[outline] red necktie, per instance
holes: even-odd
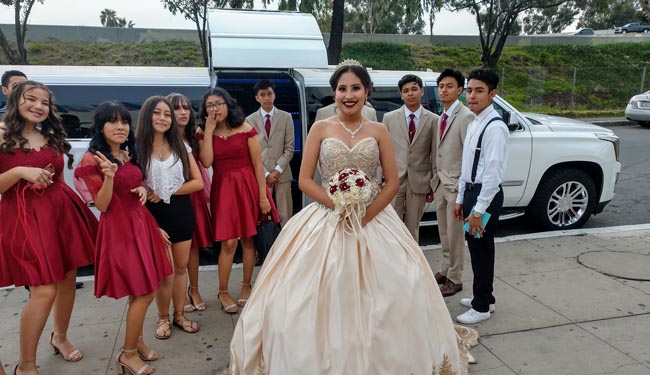
[[[412,143],[416,130],[414,120],[415,116],[416,115],[412,113],[409,115],[410,119],[409,126],[409,130],[408,135],[409,133],[409,142]]]
[[[442,139],[445,130],[446,130],[448,114],[444,113],[440,128],[439,135],[440,135],[440,139]]]
[[[266,114],[265,128],[267,136],[270,136],[271,123],[270,118],[270,114]]]

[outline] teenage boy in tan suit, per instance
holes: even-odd
[[[435,274],[436,281],[441,284],[441,292],[443,296],[451,296],[462,290],[462,281],[465,246],[465,239],[462,221],[455,220],[454,211],[458,190],[458,180],[461,173],[463,145],[469,124],[476,116],[465,106],[458,99],[464,88],[465,78],[461,72],[448,68],[441,73],[437,80],[439,97],[444,107],[444,111],[436,122],[433,139],[432,152],[434,160],[431,187],[434,193],[440,239],[442,247],[443,259],[441,270]]]
[[[262,159],[264,165],[267,185],[273,193],[275,203],[283,226],[292,215],[293,209],[291,191],[292,172],[289,163],[294,155],[294,128],[291,114],[274,107],[275,95],[275,85],[268,80],[264,79],[255,84],[254,88],[256,101],[261,105],[260,109],[247,117],[246,121],[254,127],[258,133],[260,144]]]
[[[400,108],[385,114],[383,118],[383,122],[390,132],[394,146],[400,184],[400,188],[392,203],[398,215],[404,222],[414,239],[418,242],[419,234],[419,225],[423,213],[427,195],[431,193],[430,181],[432,174],[431,151],[434,124],[438,116],[423,108],[421,104],[421,99],[424,94],[422,79],[412,74],[407,74],[399,80],[398,85],[404,105]]]

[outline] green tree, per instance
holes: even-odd
[[[121,18],[117,18],[117,26],[115,27],[124,28],[133,28],[135,25],[136,24],[132,21],[131,20],[127,21],[125,17],[119,17]]]
[[[453,11],[461,10],[463,9],[468,10],[475,15],[479,31],[482,53],[480,58],[484,66],[490,68],[495,68],[500,57],[508,36],[516,30],[519,16],[536,9],[540,9],[556,7],[567,2],[569,0],[447,0],[447,6]]]
[[[14,49],[9,42],[1,29],[0,30],[0,46],[7,59],[10,64],[28,64],[27,53],[25,46],[25,38],[27,31],[27,25],[29,16],[34,5],[37,2],[42,4],[45,0],[0,0],[0,4],[14,8],[14,21],[16,40],[16,49]]]
[[[342,39],[344,27],[345,7],[345,0],[333,0],[332,5],[332,13],[329,42],[327,47],[328,63],[334,65],[339,63],[342,49]]]
[[[444,4],[443,5],[443,0],[423,0],[422,6],[423,10],[428,13],[429,19],[429,31],[430,35],[433,35],[433,28],[435,21],[435,14],[439,12],[442,8]]]
[[[117,19],[117,15],[115,10],[106,8],[100,12],[100,21],[103,27],[116,27],[118,23]]]
[[[574,22],[575,17],[580,13],[580,1],[570,1],[558,6],[539,9],[534,9],[526,13],[523,18],[523,29],[526,34],[535,34],[560,33]]]
[[[111,9],[106,8],[100,12],[100,21],[103,27],[133,28],[135,25],[134,21],[129,20],[127,21],[125,17],[117,17],[116,11]]]
[[[631,22],[647,22],[649,19],[647,13],[642,12],[646,3],[648,4],[647,0],[637,1],[639,0],[594,0],[592,1],[582,0],[577,3],[584,3],[585,8],[581,13],[578,23],[578,27],[590,27],[596,29],[610,29]]]
[[[254,5],[254,0],[161,0],[164,7],[170,11],[173,15],[182,14],[185,18],[194,22],[196,27],[202,52],[202,56],[204,61],[205,67],[209,65],[208,43],[207,26],[207,18],[208,8],[222,8],[227,7],[239,9],[243,8],[252,9]],[[265,7],[271,0],[261,0]]]
[[[424,27],[423,10],[420,0],[402,0],[398,1],[386,0],[349,0],[346,4],[346,11],[344,32],[350,32],[374,34],[378,33],[389,34],[418,34],[422,33]]]

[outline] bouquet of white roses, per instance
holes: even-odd
[[[360,228],[360,220],[365,214],[366,207],[372,202],[376,193],[368,176],[361,170],[354,168],[346,168],[341,170],[331,178],[328,184],[329,187],[327,191],[329,196],[333,201],[335,205],[335,211],[340,214],[346,225],[346,229],[350,230],[353,232]]]

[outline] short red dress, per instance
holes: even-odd
[[[96,250],[95,265],[95,297],[106,296],[117,299],[127,296],[144,296],[159,289],[160,282],[173,273],[167,249],[156,221],[146,208],[140,203],[138,195],[130,191],[135,188],[142,185],[143,175],[139,167],[129,161],[119,166],[114,178],[112,199],[107,210],[100,215],[99,229],[95,246]],[[85,200],[90,201],[99,191],[103,183],[104,176],[91,153],[86,153],[75,171],[75,185]]]
[[[213,237],[217,241],[253,236],[257,234],[257,224],[260,217],[258,184],[250,156],[248,145],[248,139],[257,136],[256,130],[252,129],[247,132],[236,133],[225,139],[215,135],[213,137],[213,175],[211,187],[210,205],[213,219]],[[280,222],[280,218],[271,197],[271,193],[267,187],[266,194],[271,204],[271,217],[274,222]],[[201,139],[203,134],[196,135]]]
[[[23,151],[19,148],[14,148],[14,154],[0,152],[0,173],[4,173],[15,167],[24,166],[54,169],[54,183],[43,189],[34,189],[32,184],[22,180],[15,184],[4,193],[0,202],[0,222],[2,226],[0,237],[0,287],[12,285],[19,286],[36,286],[52,284],[62,280],[68,272],[93,263],[94,257],[94,244],[97,231],[97,220],[75,192],[65,184],[63,177],[64,159],[62,153],[50,146],[45,146],[39,150]]]
[[[204,186],[204,188],[199,191],[190,194],[190,199],[195,217],[195,229],[190,249],[207,247],[213,245],[211,217],[209,206],[210,202],[210,181],[207,169],[203,167],[197,155],[193,151],[191,154],[194,158],[199,168]]]

